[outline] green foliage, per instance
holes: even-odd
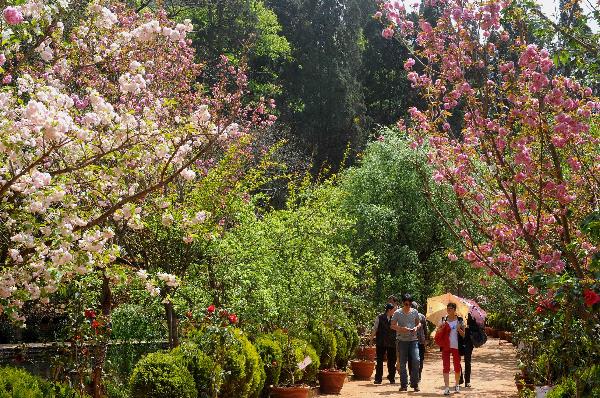
[[[164,339],[166,335],[166,329],[163,323],[156,321],[164,316],[164,311],[159,304],[154,301],[153,302],[135,303],[126,303],[119,306],[114,310],[111,316],[111,338],[118,340],[135,340],[139,341],[160,340]]]
[[[383,140],[369,144],[359,164],[343,173],[339,187],[345,192],[343,207],[345,212],[356,220],[352,235],[348,238],[356,252],[355,257],[372,253],[377,259],[374,273],[376,280],[372,287],[375,305],[384,302],[389,295],[410,292],[420,304],[424,304],[427,297],[448,291],[459,292],[468,297],[476,297],[476,286],[480,286],[477,279],[480,273],[463,262],[449,263],[446,253],[458,244],[451,236],[429,204],[431,199],[448,215],[456,212],[455,208],[443,201],[450,193],[432,185],[430,199],[423,188],[430,183],[432,174],[423,151],[410,149],[408,139],[395,130],[382,130]],[[476,279],[478,283],[468,283]],[[464,287],[468,287],[471,291],[466,291]]]
[[[329,369],[335,367],[338,345],[336,338],[336,335],[333,329],[329,326],[315,322],[311,329],[312,331],[309,338],[310,343],[314,348],[320,360],[320,369]]]
[[[181,357],[164,352],[155,352],[148,355],[138,362],[131,376],[130,384],[131,398],[169,398],[173,397],[190,398],[195,398],[198,396],[195,384],[194,379],[186,367]]]
[[[82,396],[73,389],[65,385],[48,381],[33,375],[22,369],[8,367],[0,368],[0,398],[79,398]]]
[[[300,382],[311,385],[316,383],[318,371],[320,368],[320,360],[318,355],[315,350],[309,342],[305,340],[291,337],[288,333],[285,333],[281,330],[277,330],[267,336],[277,341],[282,349],[283,359],[282,368],[279,385],[292,385]],[[311,363],[303,369],[298,369],[298,364],[304,361],[306,357],[310,357]]]
[[[199,398],[207,398],[214,397],[220,389],[223,382],[223,371],[220,365],[215,363],[212,358],[200,351],[197,344],[186,342],[171,351],[173,356],[181,356],[185,365],[193,377]]]
[[[263,335],[258,337],[254,343],[264,366],[266,377],[264,391],[268,391],[268,386],[278,385],[283,363],[283,351],[280,343],[273,335]]]
[[[211,326],[197,332],[193,337],[199,348],[215,362],[222,367],[224,376],[219,393],[219,397],[238,397],[242,398],[258,396],[263,387],[266,377],[264,366],[256,349],[248,339],[242,330],[230,327],[220,328]]]
[[[285,327],[295,336],[306,330],[310,321],[315,318],[323,319],[333,311],[348,311],[360,316],[364,304],[363,295],[370,281],[364,268],[353,258],[350,247],[340,241],[351,227],[352,221],[338,211],[342,192],[331,182],[326,182],[315,188],[308,178],[300,187],[291,184],[287,208],[257,215],[260,209],[248,212],[237,228],[231,230],[218,240],[212,248],[214,256],[208,266],[213,272],[209,277],[218,282],[217,294],[220,302],[232,308],[240,317],[246,330],[259,333]],[[358,275],[366,275],[359,284]],[[211,286],[210,279],[205,282],[198,282]]]
[[[334,331],[337,344],[337,353],[335,361],[338,369],[346,370],[349,361],[352,357],[358,347],[360,340],[355,326],[345,318],[341,318],[334,326]]]

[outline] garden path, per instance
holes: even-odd
[[[472,388],[462,388],[459,394],[450,394],[455,398],[514,398],[518,396],[514,380],[514,375],[518,370],[514,347],[507,342],[492,338],[488,338],[487,344],[473,351],[473,366],[471,382]],[[432,347],[427,353],[419,392],[414,392],[409,387],[409,392],[398,392],[399,384],[390,385],[384,377],[384,384],[374,386],[373,381],[350,381],[346,382],[340,395],[319,395],[319,397],[368,398],[385,397],[443,397],[443,379],[441,370],[442,364],[440,352]],[[399,382],[399,376],[396,381]]]

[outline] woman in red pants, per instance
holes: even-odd
[[[443,347],[442,351],[443,367],[443,373],[445,385],[444,395],[450,395],[449,378],[450,380],[450,358],[452,357],[455,379],[454,392],[460,392],[459,382],[461,371],[461,363],[459,351],[459,335],[464,338],[465,334],[465,327],[463,319],[456,315],[456,303],[447,303],[447,310],[448,316],[442,319],[441,323],[438,325],[438,329],[442,327],[447,322],[450,328],[449,342],[448,346]]]

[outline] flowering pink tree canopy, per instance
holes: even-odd
[[[143,200],[161,200],[158,191],[173,183],[193,183],[211,153],[250,131],[252,127],[270,123],[263,105],[253,110],[242,105],[241,98],[245,89],[245,76],[224,62],[223,67],[233,82],[226,80],[207,93],[194,86],[201,69],[194,61],[194,53],[187,35],[193,28],[189,22],[173,23],[162,12],[139,15],[119,2],[93,1],[83,10],[69,10],[68,1],[31,0],[4,8],[0,23],[3,43],[0,49],[0,235],[0,314],[4,312],[20,320],[20,309],[26,301],[41,299],[44,303],[61,284],[95,269],[109,270],[121,251],[112,241],[114,234],[108,222],[119,222],[133,229],[143,228]],[[172,285],[177,282],[168,274],[159,277]]]
[[[406,44],[414,56],[404,62],[409,79],[425,100],[424,109],[411,108],[408,130],[418,145],[426,145],[429,151],[429,159],[435,170],[434,181],[452,186],[461,215],[447,223],[464,245],[463,257],[472,264],[502,278],[527,296],[527,286],[542,275],[551,276],[569,272],[576,276],[585,290],[592,292],[596,283],[590,270],[591,258],[599,250],[581,228],[582,219],[600,208],[600,155],[598,130],[594,130],[600,109],[600,104],[592,95],[592,90],[571,79],[557,75],[548,51],[526,42],[523,37],[511,37],[501,24],[501,13],[510,2],[479,0],[434,0],[426,2],[440,17],[432,24],[422,15],[410,15],[401,1],[385,1],[376,17],[385,19],[384,38],[396,38]],[[541,284],[539,289],[533,285],[529,292],[543,306],[551,308],[554,297],[553,286]]]

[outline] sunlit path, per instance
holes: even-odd
[[[485,345],[473,352],[473,370],[471,383],[473,387],[468,389],[461,389],[460,394],[452,394],[451,396],[460,397],[513,398],[517,397],[517,393],[514,380],[514,375],[518,370],[514,347],[504,341],[500,345],[498,339],[489,339]],[[412,388],[407,392],[399,392],[399,377],[396,385],[390,385],[384,378],[384,385],[374,385],[372,381],[350,381],[346,383],[340,397],[349,398],[369,398],[394,396],[429,397],[443,396],[443,380],[441,372],[442,362],[440,353],[433,348],[428,353],[423,372],[423,378],[420,388],[421,392],[412,392]],[[320,397],[334,397],[334,395],[320,395]]]

